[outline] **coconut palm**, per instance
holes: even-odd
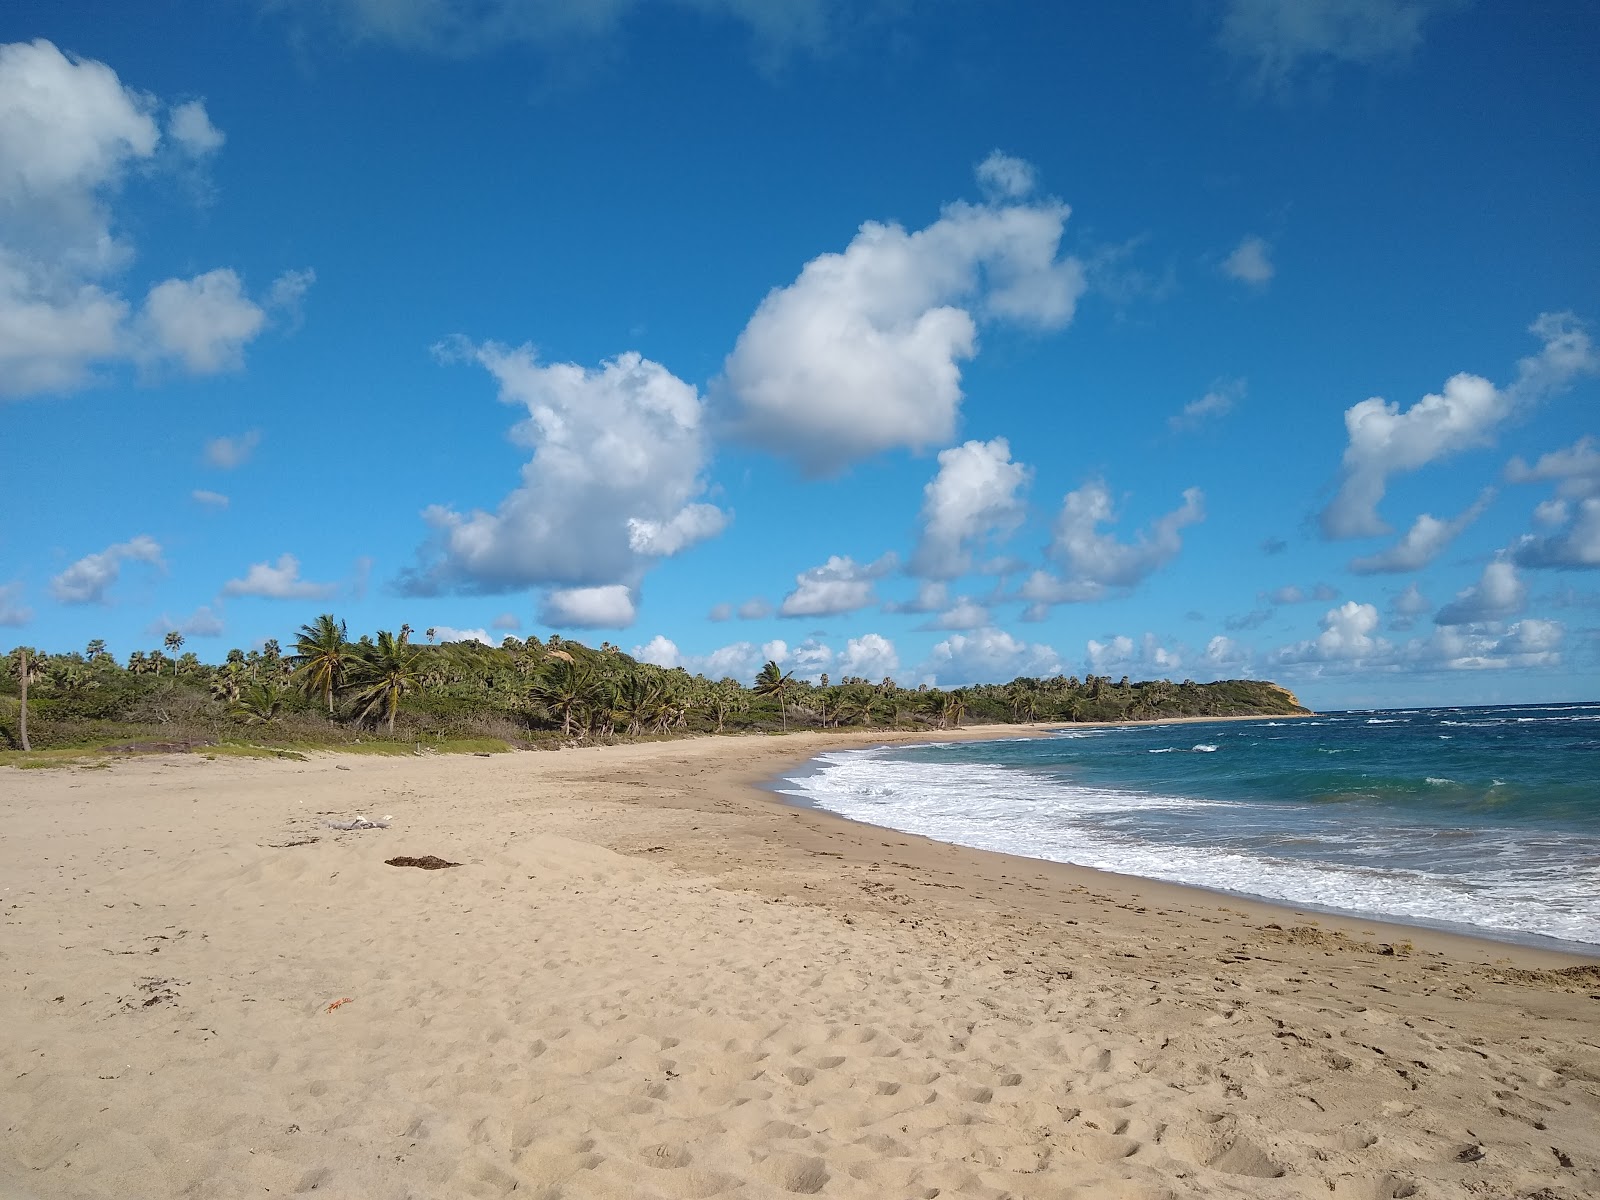
[[[40,677],[44,672],[46,660],[31,647],[19,646],[12,651],[9,660],[10,669],[18,678],[20,699],[19,732],[20,748],[25,751],[31,750],[27,725],[29,684]]]
[[[595,710],[606,708],[606,691],[602,682],[585,666],[580,665],[563,651],[551,655],[548,666],[534,681],[529,689],[530,697],[562,722],[563,736],[573,736],[578,719],[582,715],[587,726]]]
[[[726,715],[732,712],[742,712],[748,708],[748,697],[744,688],[734,679],[726,678],[709,688],[705,704],[716,717],[716,733],[723,733]]]
[[[333,712],[335,690],[343,686],[355,649],[348,640],[346,625],[331,614],[321,614],[314,623],[302,626],[296,641],[296,653],[288,659],[295,666],[295,675],[301,689],[308,695],[321,693],[329,715]]]
[[[379,631],[375,643],[360,642],[350,660],[348,674],[358,719],[386,718],[388,732],[392,734],[401,698],[407,693],[421,689],[417,649],[408,645],[404,633],[399,637],[388,631]]]
[[[87,644],[85,655],[89,662],[96,662],[107,655],[106,642],[102,639],[93,639]]]
[[[794,688],[793,672],[784,673],[774,661],[769,660],[761,670],[756,678],[754,691],[759,695],[773,695],[779,699],[782,728],[786,733],[787,727],[787,701]]]
[[[283,701],[281,689],[267,684],[255,684],[244,690],[230,706],[229,715],[250,725],[265,725],[275,722],[279,714]]]
[[[164,638],[164,647],[172,657],[174,678],[176,678],[177,670],[177,655],[186,640],[180,632],[174,630],[168,632]]]

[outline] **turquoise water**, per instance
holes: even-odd
[[[1507,938],[1600,945],[1600,707],[1599,703],[1336,713],[1303,719],[1067,730],[1049,737],[826,753],[778,789],[849,818],[961,844],[1222,890],[1335,912],[1347,912]]]

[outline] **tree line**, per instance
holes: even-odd
[[[7,655],[0,691],[0,748],[73,746],[126,736],[200,742],[247,735],[265,742],[335,743],[357,739],[491,738],[517,745],[728,731],[786,731],[791,728],[955,728],[964,722],[1135,721],[1167,717],[1290,714],[1304,711],[1290,693],[1270,682],[1238,680],[1207,683],[1064,675],[948,689],[856,677],[803,679],[768,661],[750,686],[638,661],[607,641],[596,648],[558,636],[507,638],[496,648],[474,641],[435,643],[433,629],[418,643],[409,625],[352,638],[343,620],[324,613],[298,630],[288,651],[275,639],[251,650],[231,649],[221,663],[203,664],[176,630],[119,663],[98,638],[79,652],[45,654],[20,646]]]

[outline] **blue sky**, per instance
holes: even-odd
[[[1018,3],[806,0],[181,0],[110,18],[104,5],[23,1],[0,12],[0,452],[11,515],[0,541],[0,640],[65,651],[101,636],[121,655],[178,628],[204,659],[277,636],[330,609],[359,631],[409,624],[442,637],[563,632],[664,663],[748,677],[769,656],[797,671],[952,684],[1031,674],[1278,678],[1316,707],[1595,698],[1600,684],[1600,264],[1593,205],[1600,192],[1600,15],[1587,3],[1518,7],[1460,0],[1176,0],[1087,12]]]

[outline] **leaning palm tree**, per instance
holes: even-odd
[[[349,683],[360,720],[386,718],[388,732],[392,735],[401,698],[408,692],[419,690],[422,682],[417,649],[388,631],[379,631],[376,643],[360,643],[349,664]]]
[[[329,714],[333,712],[335,691],[342,686],[355,649],[348,640],[346,625],[331,614],[321,614],[314,623],[302,626],[296,641],[296,653],[288,659],[295,666],[295,675],[301,689],[308,695],[320,693],[323,697]]]
[[[757,695],[774,695],[779,699],[783,731],[787,731],[787,700],[794,687],[793,671],[784,674],[775,661],[768,660],[756,678],[754,690]]]
[[[561,720],[563,736],[572,737],[579,718],[583,716],[586,726],[596,711],[609,707],[606,687],[588,668],[579,664],[570,656],[562,652],[559,657],[552,655],[549,665],[534,681],[529,689],[530,698]]]

